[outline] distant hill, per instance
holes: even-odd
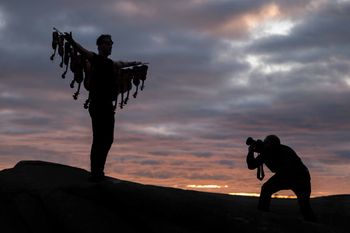
[[[256,210],[257,198],[225,195],[146,185],[111,178],[99,183],[92,183],[88,181],[89,173],[82,169],[41,161],[21,161],[13,168],[0,171],[0,231],[6,233],[32,233],[108,233],[112,232],[133,233],[199,233],[208,232],[219,233],[223,232],[254,233],[263,232],[276,233],[291,232],[348,233],[350,214],[350,195],[324,197],[312,199],[312,205],[319,218],[319,223],[312,223],[303,221],[299,213],[296,200],[286,200],[276,199],[272,200],[272,213],[264,213]]]

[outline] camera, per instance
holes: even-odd
[[[254,147],[253,148],[254,152],[261,152],[264,146],[264,144],[262,140],[258,139],[259,140],[255,140],[251,137],[248,137],[246,141],[246,145]]]

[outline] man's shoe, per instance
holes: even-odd
[[[89,181],[92,182],[96,182],[94,183],[100,182],[106,179],[107,178],[103,175],[92,175],[89,177]]]

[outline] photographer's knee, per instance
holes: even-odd
[[[264,183],[261,188],[261,194],[268,195],[272,195],[273,193],[271,186],[267,183]]]

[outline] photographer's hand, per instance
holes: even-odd
[[[254,146],[252,145],[251,144],[248,148],[248,152],[250,153],[254,153]]]

